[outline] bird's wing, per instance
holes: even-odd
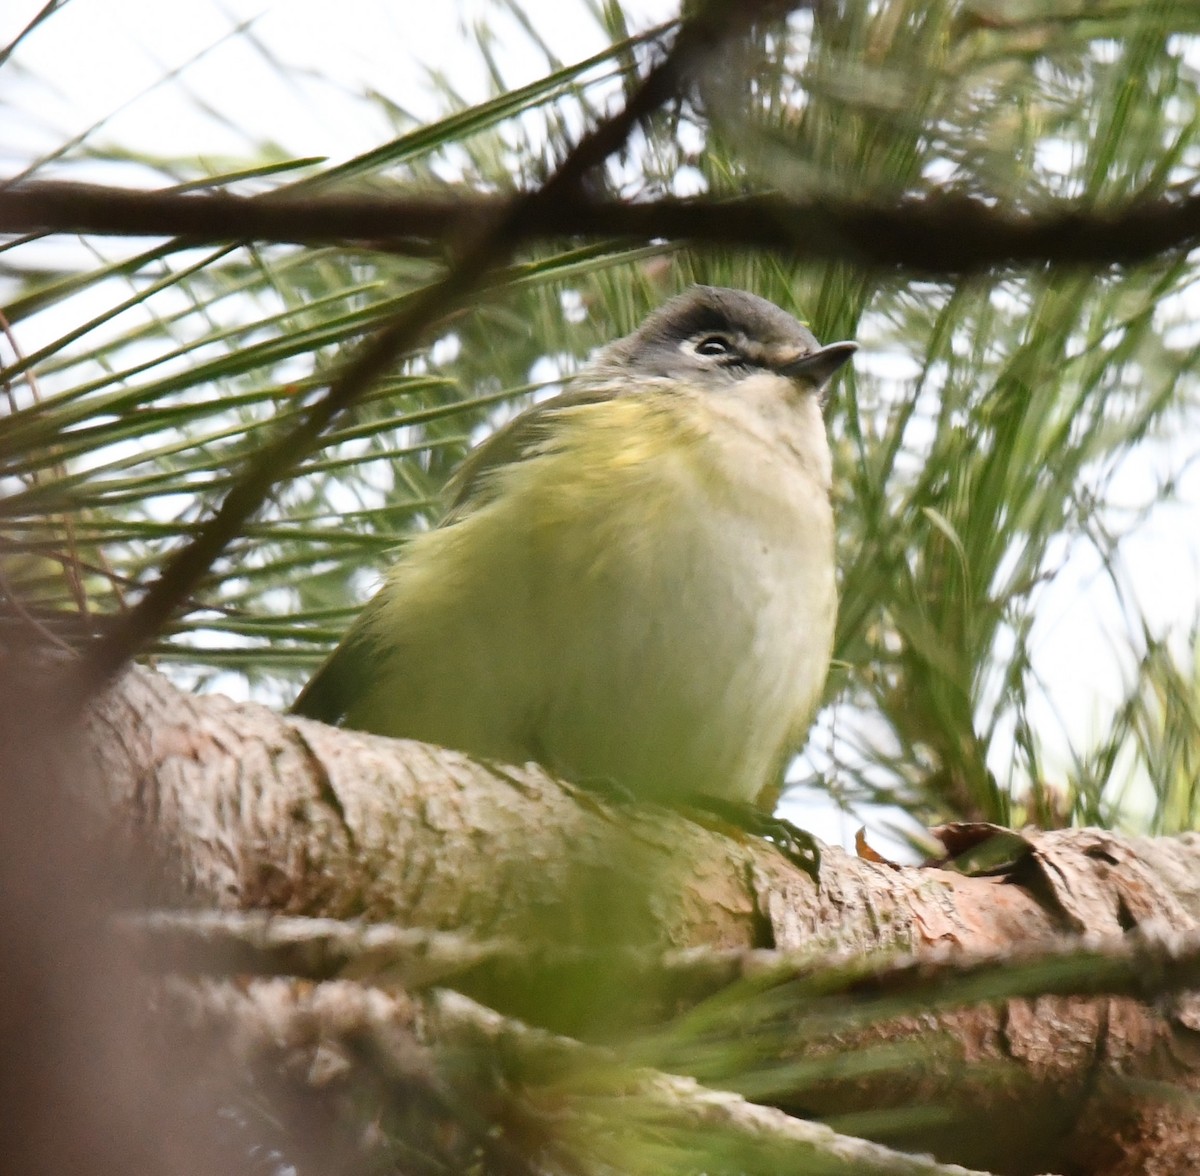
[[[451,526],[491,500],[495,492],[494,475],[497,470],[525,459],[541,449],[552,434],[553,413],[561,409],[613,399],[614,391],[600,386],[583,385],[529,408],[478,446],[467,456],[448,485],[449,509],[439,526]],[[372,690],[384,674],[390,651],[387,641],[382,639],[374,622],[383,597],[381,592],[368,603],[337,646],[300,693],[292,706],[292,712],[336,726],[344,723],[364,694]]]
[[[612,400],[616,394],[611,387],[583,384],[528,409],[489,437],[467,455],[447,485],[449,507],[441,525],[451,525],[490,500],[494,492],[494,475],[497,470],[525,459],[534,453],[541,451],[552,434],[554,414],[562,409]]]
[[[373,686],[381,671],[386,652],[376,640],[369,640],[369,617],[380,599],[377,594],[365,607],[340,642],[304,687],[292,705],[291,712],[332,725],[342,725],[363,691]]]

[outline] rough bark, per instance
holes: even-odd
[[[750,1102],[728,1092],[708,1089],[693,1080],[621,1063],[612,1053],[515,1023],[456,993],[442,991],[416,996],[336,980],[312,986],[275,978],[240,985],[227,982],[166,983],[152,992],[173,1025],[185,1027],[185,1046],[195,1035],[207,1035],[245,1067],[288,1066],[303,1071],[309,1086],[328,1089],[343,1085],[360,1069],[357,1058],[369,1047],[393,1081],[426,1103],[424,1117],[435,1117],[441,1100],[442,1132],[458,1133],[459,1161],[465,1165],[475,1150],[520,1154],[536,1171],[545,1159],[537,1148],[559,1153],[546,1167],[570,1154],[573,1171],[662,1172],[640,1150],[627,1129],[634,1116],[655,1123],[658,1132],[718,1136],[726,1153],[736,1155],[739,1173],[769,1176],[817,1171],[839,1176],[987,1176],[920,1156],[905,1155]],[[448,1088],[445,1058],[466,1051],[495,1060],[493,1065],[452,1074],[456,1097],[472,1103],[504,1103],[503,1126],[471,1139],[440,1093]],[[567,1133],[560,1126],[568,1117],[579,1126]]]
[[[900,868],[825,850],[818,887],[770,846],[662,810],[609,801],[551,779],[535,767],[481,765],[434,747],[341,731],[219,698],[183,696],[158,675],[138,670],[127,674],[90,713],[87,740],[96,773],[96,826],[142,873],[145,898],[154,903],[372,920],[545,946],[765,949],[858,958],[880,951],[1007,954],[1054,947],[1081,933],[1117,945],[1141,928],[1190,933],[1200,924],[1200,836],[1137,840],[1094,829],[1026,834],[1004,869],[975,878],[935,866]],[[828,1063],[825,1077],[771,1097],[784,1108],[823,1116],[918,1103],[948,1108],[948,1119],[902,1141],[946,1160],[999,1171],[1199,1172],[1200,1005],[1175,976],[1138,996],[1114,983],[1110,994],[1029,996],[954,1008],[931,996],[929,1011],[822,1029],[802,1000],[781,1040],[780,1056]],[[849,1047],[902,1042],[924,1049],[920,1065],[851,1076],[838,1065]],[[956,828],[943,837],[957,851],[987,831]],[[537,1017],[527,992],[508,1010]]]

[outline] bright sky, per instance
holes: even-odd
[[[512,22],[494,18],[501,5],[485,0],[417,4],[409,0],[346,0],[335,7],[322,0],[196,0],[178,4],[152,0],[72,0],[19,47],[18,70],[0,70],[0,103],[13,99],[14,74],[26,72],[37,87],[39,103],[21,102],[21,110],[39,110],[39,125],[22,128],[21,142],[53,145],[105,118],[103,139],[128,144],[148,153],[239,156],[262,140],[273,140],[295,155],[317,154],[341,158],[377,145],[395,132],[380,115],[367,111],[360,95],[372,90],[421,119],[435,113],[427,76],[440,73],[466,98],[483,98],[488,91],[477,53],[468,51],[470,30],[487,9],[508,46],[529,45]],[[608,43],[582,0],[540,0],[523,6],[535,14],[537,33],[566,62],[582,59]],[[43,5],[44,0],[7,0],[0,8],[0,45],[7,44]],[[542,75],[541,55],[528,50],[501,54],[507,81],[515,87]],[[669,0],[638,0],[627,6],[637,30],[669,18],[676,6]],[[7,128],[0,140],[2,151],[13,147],[14,128]],[[213,112],[207,119],[197,112],[197,101]],[[251,35],[238,35],[244,23]]]
[[[0,70],[0,175],[16,174],[33,159],[102,123],[92,140],[125,145],[138,152],[199,158],[205,170],[221,171],[252,155],[261,141],[272,140],[289,154],[345,158],[375,146],[396,134],[376,104],[361,102],[363,92],[373,90],[420,119],[435,112],[427,78],[440,73],[467,99],[487,92],[476,54],[467,50],[471,26],[485,7],[494,13],[502,6],[482,0],[418,4],[398,0],[345,0],[334,8],[325,0],[73,0],[22,43],[14,60]],[[1093,553],[1081,544],[1043,600],[1035,637],[1039,670],[1047,685],[1047,699],[1039,723],[1052,755],[1066,755],[1066,741],[1054,735],[1058,725],[1084,743],[1106,724],[1130,667],[1120,654],[1124,628]],[[1119,480],[1121,496],[1136,506],[1150,499],[1163,470],[1181,471],[1182,506],[1158,506],[1123,548],[1137,597],[1157,633],[1173,633],[1180,646],[1200,599],[1200,467],[1195,436],[1181,436],[1130,462]],[[602,48],[606,38],[581,0],[524,0],[523,7],[534,15],[538,33],[567,62],[580,59]],[[543,60],[511,21],[500,57],[511,87],[540,75]],[[8,43],[44,4],[44,0],[8,0],[0,6],[0,46]],[[838,816],[806,810],[800,818],[824,838],[845,844],[854,831]],[[636,14],[635,29],[667,19],[676,9],[671,0],[642,0],[625,6]],[[87,178],[132,183],[128,168],[111,176],[96,168]]]

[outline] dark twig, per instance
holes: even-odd
[[[447,195],[403,194],[393,198],[342,196],[301,197],[285,193],[240,197],[224,193],[141,192],[67,183],[28,183],[0,189],[0,232],[73,233],[126,236],[184,236],[192,243],[217,243],[240,239],[307,244],[352,244],[382,250],[428,254],[432,246],[459,239],[480,223],[506,226],[508,249],[533,241],[560,238],[684,241],[768,250],[814,260],[837,259],[868,267],[949,276],[1005,265],[1070,264],[1092,267],[1136,263],[1200,244],[1200,195],[1140,200],[1100,211],[1059,204],[1038,213],[1010,214],[982,200],[944,193],[883,203],[817,197],[803,200],[767,195],[728,199],[665,199],[632,203],[590,196],[576,188],[559,189],[552,179],[541,192],[504,198],[468,192]]]
[[[623,145],[633,128],[676,95],[697,63],[721,42],[743,30],[761,11],[779,9],[778,0],[764,0],[751,4],[711,0],[681,25],[672,47],[650,71],[622,109],[584,136],[540,189],[529,193],[447,242],[456,256],[443,280],[415,293],[395,319],[376,333],[296,426],[284,433],[250,462],[218,509],[190,543],[171,558],[134,608],[116,618],[75,668],[56,695],[70,715],[75,713],[157,634],[182,601],[191,594],[222,551],[266,501],[274,484],[311,450],[334,419],[353,405],[428,328],[481,284],[491,270],[509,256],[521,239],[560,201],[578,196],[589,173]]]

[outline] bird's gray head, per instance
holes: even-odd
[[[850,341],[821,346],[811,332],[790,314],[763,298],[738,290],[697,285],[667,302],[633,333],[606,347],[595,360],[597,369],[698,382],[717,390],[755,373],[769,371],[820,390],[858,347]]]

